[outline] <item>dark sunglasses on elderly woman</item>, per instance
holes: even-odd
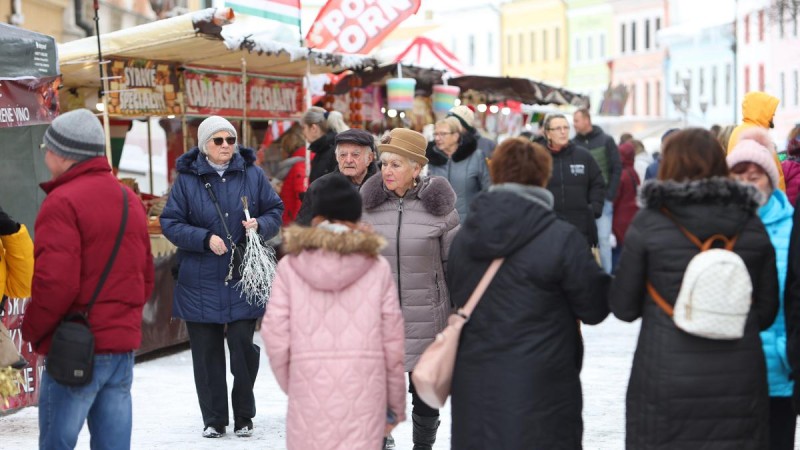
[[[236,144],[236,137],[228,137],[224,138],[220,137],[211,138],[215,145],[220,146],[223,144],[223,141],[228,143],[228,145],[232,145]]]

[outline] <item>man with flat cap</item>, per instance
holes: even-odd
[[[304,196],[302,205],[296,218],[296,224],[307,226],[311,224],[314,197],[313,192],[326,184],[318,182],[339,172],[350,180],[356,190],[360,190],[363,183],[378,171],[375,162],[375,139],[369,132],[359,129],[350,129],[337,134],[335,140],[335,154],[338,165],[337,170],[329,174],[324,175],[311,183],[307,192]]]

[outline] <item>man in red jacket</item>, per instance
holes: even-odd
[[[35,265],[31,300],[24,314],[22,334],[38,354],[47,356],[55,329],[68,314],[85,311],[112,252],[121,223],[123,200],[120,184],[113,175],[105,154],[105,137],[100,123],[90,111],[83,109],[63,114],[54,120],[44,134],[45,163],[53,178],[40,186],[47,194],[35,223]],[[93,376],[90,383],[81,387],[63,386],[43,371],[40,387],[39,410],[39,447],[49,449],[74,448],[80,431],[87,418],[93,448],[114,449],[130,449],[132,409],[130,393],[135,350],[141,343],[142,308],[153,291],[154,271],[144,208],[133,192],[127,189],[128,216],[122,241],[107,278],[88,316],[95,343]]]

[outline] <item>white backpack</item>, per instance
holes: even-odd
[[[752,303],[752,283],[746,266],[741,257],[732,251],[738,237],[728,238],[719,234],[712,236],[703,242],[679,224],[679,228],[701,251],[691,259],[687,266],[674,308],[660,296],[650,282],[646,283],[648,292],[658,306],[672,317],[676,326],[687,333],[709,339],[730,340],[743,338],[747,317]],[[715,241],[723,241],[724,249],[710,248]]]

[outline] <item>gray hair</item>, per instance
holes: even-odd
[[[381,163],[385,163],[384,155],[392,155],[405,160],[411,165],[413,169],[422,168],[422,165],[417,161],[405,156],[395,153],[388,151],[381,151],[380,158]]]
[[[567,119],[563,114],[557,113],[552,113],[554,114],[549,114],[545,117],[543,125],[546,132],[550,127],[550,123],[555,119],[563,119],[569,123]]]
[[[336,134],[349,129],[345,122],[341,113],[337,111],[327,111],[323,108],[315,106],[311,106],[304,114],[301,119],[302,123],[306,124],[307,126],[316,125],[325,133],[329,130],[333,130]]]

